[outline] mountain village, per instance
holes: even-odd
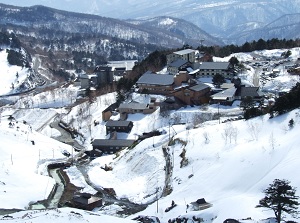
[[[123,210],[115,210],[114,216],[129,216],[159,202],[159,198],[168,197],[177,188],[174,184],[178,170],[190,165],[186,155],[185,144],[177,137],[181,132],[188,142],[192,131],[197,131],[211,122],[216,124],[225,123],[232,131],[229,135],[222,134],[226,144],[237,140],[237,131],[229,124],[236,120],[243,121],[243,108],[240,102],[251,96],[253,106],[257,106],[261,109],[266,109],[274,103],[275,97],[291,88],[297,82],[297,78],[287,72],[292,69],[299,70],[299,47],[292,50],[292,57],[286,58],[281,56],[288,50],[277,50],[268,56],[268,51],[254,52],[250,54],[238,53],[226,58],[216,58],[204,56],[195,50],[187,49],[176,51],[167,56],[167,66],[160,72],[147,72],[141,75],[124,101],[116,104],[116,95],[111,93],[110,99],[97,98],[92,102],[85,102],[84,107],[79,103],[86,91],[104,83],[109,83],[126,74],[135,61],[115,61],[105,66],[97,66],[95,73],[90,75],[80,74],[71,86],[60,94],[60,99],[56,100],[47,91],[33,94],[31,105],[28,106],[28,101],[22,96],[12,108],[10,104],[2,107],[2,117],[8,117],[10,132],[15,129],[26,136],[32,147],[39,147],[40,140],[26,129],[30,127],[30,131],[36,131],[62,142],[65,146],[60,146],[60,155],[56,157],[57,151],[50,149],[45,157],[41,158],[43,152],[39,151],[38,163],[44,176],[46,169],[55,180],[52,188],[47,186],[48,195],[45,199],[30,203],[28,209],[37,210],[54,207],[74,207],[85,210],[96,210],[107,214],[112,205],[121,206]],[[120,194],[120,183],[110,185],[99,181],[99,179],[110,178],[107,174],[117,171],[114,162],[129,162],[131,156],[136,156],[136,162],[147,162],[135,155],[128,155],[132,152],[139,153],[146,150],[163,150],[159,166],[151,171],[147,169],[152,176],[149,180],[150,186],[143,199],[127,194]],[[200,214],[190,216],[193,221],[202,221],[202,211],[213,207],[213,202],[199,194],[185,208],[186,214],[190,211]],[[154,217],[160,210],[157,203],[156,214],[139,215],[131,218],[143,222],[161,222],[162,212],[159,217]],[[245,64],[245,69],[236,71],[228,61],[233,57]],[[215,85],[212,82],[212,78],[219,74],[224,75],[226,82]],[[172,199],[171,206],[165,206],[165,212],[170,213],[179,205]],[[205,144],[211,144],[212,136],[204,132]],[[82,175],[81,186],[70,187],[78,184],[73,178],[77,178]],[[99,164],[104,176],[100,177],[95,169]],[[254,139],[259,138],[254,126],[252,132]],[[184,145],[182,151],[176,151],[176,145]],[[287,83],[276,78],[288,77]],[[153,175],[159,178],[153,186]],[[195,173],[191,172],[187,177],[192,179]],[[70,134],[71,140],[67,139],[66,133]],[[183,222],[185,217],[176,219]],[[23,208],[12,205],[10,208]],[[12,154],[11,161],[15,160]],[[2,183],[6,186],[5,179]],[[75,126],[79,127],[74,131]]]
[[[41,6],[19,7],[0,4],[4,24],[0,36],[0,130],[0,222],[59,222],[182,223],[263,223],[298,222],[298,216],[288,211],[278,217],[277,212],[263,205],[263,197],[267,187],[276,182],[287,182],[295,192],[295,199],[300,193],[300,180],[296,171],[300,166],[299,134],[300,128],[299,94],[300,54],[299,40],[259,40],[239,46],[234,45],[218,46],[220,40],[198,30],[190,24],[180,23],[194,31],[193,44],[201,43],[197,48],[187,44],[179,48],[174,47],[189,40],[188,30],[158,28],[154,21],[179,23],[184,21],[167,18],[156,18],[144,28],[142,21],[125,22],[86,14],[66,12]],[[69,18],[68,22],[60,23],[59,17]],[[300,208],[294,206],[295,214]]]

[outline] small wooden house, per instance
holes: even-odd
[[[80,193],[82,194],[75,195],[73,198],[73,205],[77,208],[92,211],[94,208],[102,206],[102,199],[91,194],[87,193]]]
[[[197,199],[197,201],[193,202],[191,202],[192,208],[195,211],[203,210],[208,208],[212,206],[213,205],[207,202],[206,201],[204,198],[199,198],[201,199]]]
[[[149,114],[153,113],[157,108],[154,104],[150,104],[140,103],[130,102],[132,103],[123,103],[119,106],[118,110],[120,114],[137,114],[135,113]]]
[[[108,121],[113,114],[113,113],[118,107],[119,106],[118,103],[114,103],[112,104],[104,110],[102,112],[102,120],[104,121]]]
[[[106,123],[106,134],[108,134],[112,132],[122,132],[129,133],[131,130],[133,126],[133,122],[131,121],[113,121],[111,120]]]
[[[103,154],[112,154],[117,152],[128,147],[132,146],[135,141],[136,140],[132,140],[114,139],[95,139],[92,143],[93,149],[90,153],[91,156],[100,156]]]
[[[210,92],[211,88],[208,85],[201,83],[191,87],[181,88],[178,90],[174,92],[175,97],[176,97],[186,104],[189,105],[198,105],[208,103],[210,98]]]

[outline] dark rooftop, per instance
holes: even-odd
[[[178,59],[176,60],[169,65],[171,67],[177,67],[178,68],[182,66],[187,63],[189,62],[187,61],[182,59]]]
[[[106,123],[106,127],[126,127],[131,123],[133,122],[129,121],[113,121],[111,120]]]
[[[115,139],[116,140],[110,139],[112,140],[108,139],[95,139],[92,143],[93,146],[104,146],[111,147],[109,146],[115,147],[113,146],[130,147],[135,141],[136,140],[131,140]]]
[[[241,97],[245,97],[249,96],[254,97],[258,97],[262,96],[258,93],[258,89],[260,88],[256,87],[241,87],[239,92],[238,90],[237,93],[238,95],[239,93]]]

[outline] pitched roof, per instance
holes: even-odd
[[[89,79],[89,76],[86,74],[79,74],[78,78],[79,77],[81,79]]]
[[[126,127],[131,123],[133,122],[129,121],[115,121],[109,120],[108,122],[107,120],[106,127]]]
[[[224,70],[228,69],[228,67],[230,63],[228,62],[202,62],[200,65],[200,70],[209,70],[213,69]]]
[[[123,103],[121,104],[120,104],[119,108],[123,108],[136,109],[146,109],[150,106],[148,104],[138,103]]]
[[[252,97],[258,97],[262,96],[258,93],[258,89],[260,88],[256,87],[241,87],[240,92],[239,92],[241,97],[251,96]]]
[[[227,100],[227,98],[230,98],[234,96],[236,92],[236,88],[235,87],[231,87],[233,88],[230,88],[221,92],[215,94],[211,96],[212,99],[217,100]]]
[[[139,84],[157,85],[159,85],[166,86],[171,85],[174,83],[174,79],[173,75],[165,74],[156,74],[149,72],[147,72],[143,74],[136,83]]]
[[[188,63],[188,61],[182,59],[178,59],[176,60],[170,64],[168,65],[171,67],[177,67],[178,68]]]
[[[183,49],[185,50],[181,50],[179,51],[173,52],[174,54],[183,55],[190,53],[196,52],[196,50],[188,49]]]
[[[223,89],[228,89],[234,87],[234,84],[232,83],[225,83],[221,84],[220,88]]]
[[[115,139],[95,139],[92,143],[93,146],[100,146],[115,147],[113,146],[128,147],[130,146],[136,141],[134,140]]]
[[[104,110],[102,112],[112,111],[116,109],[117,107],[118,109],[118,103],[114,103],[112,104]]]
[[[209,88],[211,88],[207,85],[202,83],[198,83],[200,84],[194,86],[189,89],[195,91],[199,91]]]

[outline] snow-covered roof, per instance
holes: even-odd
[[[174,52],[174,54],[183,55],[191,53],[196,52],[196,50],[189,49],[185,49],[183,50],[182,50]]]
[[[228,67],[230,63],[228,62],[202,62],[200,65],[199,69],[202,70],[210,70],[214,69],[219,70],[224,70],[228,69]]]
[[[200,83],[190,88],[190,90],[196,91],[200,91],[205,89],[210,88],[209,86],[203,83]]]
[[[234,96],[236,92],[236,88],[234,87],[232,88],[230,88],[221,92],[215,94],[211,96],[212,99],[217,100],[227,100],[225,99],[230,98]]]
[[[119,108],[124,109],[124,108],[127,109],[125,108],[130,109],[136,109],[140,110],[142,109],[146,109],[148,108],[148,104],[140,103],[123,103],[121,104],[120,104]]]
[[[147,72],[143,74],[136,83],[139,84],[156,85],[164,85],[162,86],[172,85],[174,81],[174,79],[173,75],[165,74],[156,74],[149,72]]]

